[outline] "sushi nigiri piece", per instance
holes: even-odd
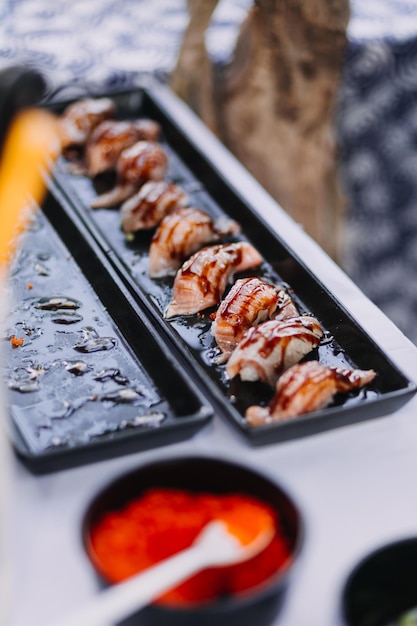
[[[258,266],[262,263],[262,258],[258,251],[250,244],[246,242],[220,244],[203,248],[190,257],[177,272],[174,282],[173,298],[165,314],[167,318],[177,315],[193,314],[219,303],[228,282],[234,273]]]
[[[62,150],[75,146],[80,147],[84,146],[95,127],[103,121],[113,117],[115,113],[115,103],[109,98],[83,98],[69,105],[64,111],[59,120],[59,130]]]
[[[106,208],[119,204],[128,198],[148,180],[162,180],[165,174],[167,166],[167,156],[165,152],[157,142],[143,140],[122,151],[116,166],[117,178],[116,186],[108,192],[96,197],[91,204],[91,208]]]
[[[123,203],[121,207],[121,223],[123,231],[127,234],[136,232],[140,230],[153,228],[158,225],[165,215],[175,209],[185,205],[187,202],[187,197],[184,191],[176,184],[165,181],[148,181],[132,196]]]
[[[214,220],[206,213],[200,209],[188,207],[182,207],[171,212],[163,218],[152,239],[149,255],[149,275],[153,278],[174,275],[184,260],[206,244],[217,241],[223,237],[239,232],[240,228],[236,222],[227,218],[221,218]]]
[[[222,353],[217,362],[222,363],[228,359],[234,349],[239,343],[246,331],[251,327],[273,317],[279,303],[279,288],[257,277],[238,279],[234,284],[225,298],[221,301],[211,328],[211,333],[215,338],[216,342]]]
[[[157,122],[147,119],[121,121],[108,119],[102,122],[93,130],[87,142],[85,151],[86,169],[87,176],[93,177],[110,169],[114,169],[121,152],[141,140],[145,140],[156,141],[160,135],[161,127]]]
[[[300,316],[282,321],[275,319],[262,323],[249,329],[245,334],[231,355],[226,367],[226,371],[229,378],[233,378],[239,374],[241,379],[245,381],[253,381],[260,380],[274,386],[282,373],[297,363],[305,356],[318,346],[323,335],[323,331],[317,319],[311,316]]]
[[[288,369],[278,380],[273,398],[268,407],[254,406],[249,407],[246,412],[246,419],[252,425],[260,425],[292,418],[299,415],[319,410],[327,406],[337,393],[343,393],[360,388],[369,383],[375,378],[376,374],[374,370],[363,370],[338,367],[328,367],[317,361],[309,361],[297,364]]]

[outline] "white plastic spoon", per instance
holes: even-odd
[[[226,525],[221,521],[212,521],[204,528],[190,547],[121,583],[112,586],[93,598],[88,603],[60,621],[55,620],[51,626],[103,626],[103,624],[117,622],[147,605],[164,593],[206,567],[231,565],[250,559],[263,550],[271,542],[275,530],[272,526],[262,530],[250,544],[242,545],[236,537],[229,532]]]

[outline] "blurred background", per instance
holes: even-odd
[[[417,2],[403,0],[340,0],[331,16],[319,13],[325,2],[268,3],[280,20],[265,26],[266,2],[249,0],[194,1],[178,0],[74,0],[70,3],[63,0],[6,0],[0,9],[0,69],[18,64],[39,69],[48,80],[48,99],[71,99],[87,93],[98,94],[134,87],[150,74],[172,85],[289,212],[345,270],[358,286],[386,313],[413,342],[417,343]],[[287,159],[287,126],[276,124],[277,141],[265,155],[261,171],[252,164],[260,162],[248,148],[249,138],[237,128],[231,134],[226,115],[220,119],[217,110],[206,106],[213,94],[221,94],[233,113],[237,101],[231,89],[245,77],[253,77],[257,67],[265,68],[265,57],[258,58],[268,28],[284,23],[281,40],[285,58],[285,31],[291,36],[291,11],[302,11],[308,25],[329,32],[329,51],[334,40],[335,61],[325,78],[332,83],[330,104],[315,143],[304,133],[300,149]],[[326,191],[317,195],[314,223],[308,223],[309,206],[299,209],[293,195],[298,180],[309,169],[303,160],[315,161],[314,151],[323,148],[325,169],[309,172],[310,179],[326,178]],[[306,59],[303,66],[303,82],[296,81],[298,104],[313,112],[315,78],[321,73]],[[188,65],[183,45],[188,40],[190,51],[202,52],[210,72],[201,72],[206,85],[195,85],[195,75],[181,83]],[[283,103],[283,65],[277,53],[265,89],[277,90]],[[278,114],[297,128],[293,107]],[[264,114],[259,108],[251,118],[252,124]],[[282,185],[275,189],[270,181],[281,176]],[[281,82],[269,79],[276,70]],[[318,94],[330,89],[323,83]],[[307,200],[313,196],[305,190]]]

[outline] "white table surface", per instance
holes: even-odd
[[[393,414],[296,440],[252,449],[219,415],[193,438],[178,444],[42,476],[32,475],[14,456],[12,461],[10,510],[11,526],[12,585],[10,615],[6,626],[42,626],[97,592],[97,583],[83,550],[80,532],[81,519],[90,500],[100,488],[120,474],[145,462],[156,458],[189,453],[212,453],[243,461],[263,470],[282,484],[296,500],[305,518],[306,534],[304,545],[281,611],[275,623],[287,626],[338,626],[341,591],[349,573],[361,558],[377,547],[400,538],[417,535],[417,395]],[[359,290],[351,281],[244,171],[237,161],[225,154],[229,176],[241,182],[241,190],[249,199],[256,196],[259,211],[326,285],[349,309],[354,316],[409,378],[417,382],[417,348]],[[207,132],[205,144],[208,153],[220,147],[196,119],[189,130],[192,135],[194,123],[199,133]]]

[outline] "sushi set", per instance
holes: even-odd
[[[2,377],[8,396],[11,438],[19,458],[33,474],[56,473],[44,478],[17,471],[16,562],[23,575],[14,623],[67,623],[72,613],[101,603],[132,566],[132,545],[142,568],[170,555],[214,516],[240,522],[234,531],[251,532],[266,515],[275,530],[270,546],[251,560],[233,565],[228,573],[209,568],[167,592],[166,596],[138,611],[138,605],[121,605],[120,624],[259,625],[313,623],[349,626],[401,624],[415,619],[415,516],[412,497],[414,476],[413,401],[416,386],[387,356],[403,346],[389,335],[387,354],[362,326],[374,322],[372,306],[352,293],[333,266],[290,221],[277,206],[174,96],[161,85],[149,83],[129,92],[85,97],[44,105],[55,112],[61,128],[63,152],[46,181],[48,193],[42,206],[33,209],[9,271],[8,311],[3,329]],[[381,416],[383,420],[318,437],[314,434]],[[119,460],[64,472],[59,470],[113,457]],[[180,449],[158,451],[153,448],[184,441]],[[274,445],[300,437],[295,445]],[[408,351],[399,362],[407,365]],[[27,561],[28,546],[35,551]]]
[[[53,104],[61,125],[63,151],[48,181],[48,197],[35,218],[13,268],[11,283],[16,304],[8,320],[10,350],[5,377],[8,383],[15,442],[20,454],[36,468],[53,469],[66,463],[81,462],[128,448],[139,449],[192,435],[216,413],[229,422],[252,445],[263,445],[300,437],[388,413],[409,399],[416,389],[326,287],[315,276],[314,267],[305,267],[285,241],[285,232],[278,233],[265,220],[222,165],[223,152],[207,155],[203,139],[187,130],[187,120],[161,89],[148,86],[137,90]]]

